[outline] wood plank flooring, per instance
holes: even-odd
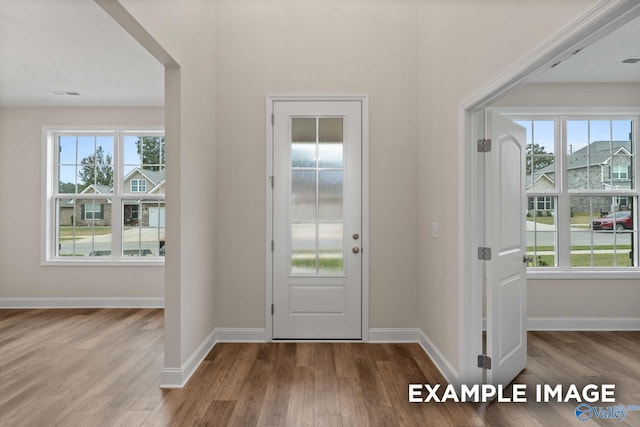
[[[304,426],[551,426],[570,425],[591,426],[606,425],[625,426],[640,425],[640,412],[631,413],[626,420],[591,420],[585,423],[575,419],[575,404],[409,404],[407,397],[409,383],[445,383],[439,373],[418,344],[307,343],[224,343],[215,346],[184,389],[160,390],[158,386],[163,362],[163,311],[149,309],[75,309],[71,310],[0,310],[0,426]],[[615,383],[618,403],[640,406],[640,332],[530,332],[528,368],[515,380],[532,388],[539,383],[558,384]]]

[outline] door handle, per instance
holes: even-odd
[[[352,251],[353,251],[354,254],[358,254],[360,252],[360,248],[358,247],[353,247]]]

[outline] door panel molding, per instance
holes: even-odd
[[[272,306],[273,302],[273,280],[274,276],[272,242],[274,238],[274,214],[273,183],[272,178],[274,174],[274,129],[273,122],[274,106],[276,102],[299,102],[303,101],[318,102],[355,101],[361,104],[361,137],[362,141],[361,164],[361,204],[362,208],[361,219],[361,278],[362,282],[361,293],[361,331],[362,341],[369,341],[369,268],[370,264],[369,253],[369,223],[369,123],[368,94],[327,94],[317,95],[295,94],[267,94],[266,99],[265,117],[266,137],[266,165],[265,188],[266,200],[265,223],[266,227],[265,250],[266,255],[265,300],[265,323],[266,339],[269,341],[273,340]]]

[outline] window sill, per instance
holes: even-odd
[[[82,267],[161,267],[165,267],[165,259],[143,260],[138,260],[140,259],[132,260],[121,259],[115,260],[72,260],[74,261],[63,259],[53,259],[49,260],[41,261],[41,266]]]
[[[550,269],[543,271],[527,269],[527,279],[532,280],[552,280],[556,279],[577,280],[600,280],[607,279],[611,280],[616,279],[623,279],[636,280],[640,279],[640,269],[622,270],[590,269],[568,270]]]

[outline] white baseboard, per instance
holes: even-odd
[[[374,343],[397,342],[419,342],[419,336],[420,330],[417,328],[369,328],[369,342]]]
[[[216,336],[216,342],[266,342],[266,330],[263,328],[215,328]]]
[[[636,331],[640,330],[640,317],[590,317],[586,318],[570,317],[530,317],[527,321],[527,330],[534,331],[610,331],[629,330]]]
[[[0,309],[61,308],[164,308],[164,297],[133,297],[129,298],[111,297],[90,298],[78,297],[48,297],[44,298],[32,297],[0,297]]]
[[[209,352],[219,342],[266,342],[266,330],[262,328],[216,328],[207,337],[180,368],[164,368],[162,372],[161,388],[182,388],[193,374]],[[457,371],[429,338],[419,328],[374,328],[369,330],[369,342],[373,343],[392,342],[418,342],[447,381],[452,384],[457,384],[459,375]]]
[[[448,383],[457,385],[459,380],[459,373],[426,334],[420,328],[373,328],[369,330],[369,343],[396,342],[412,342],[419,343],[437,368],[445,378]]]
[[[457,385],[459,380],[459,373],[426,334],[421,330],[419,330],[419,343],[448,383],[451,384]]]
[[[264,328],[215,328],[203,341],[184,364],[179,368],[163,368],[160,388],[183,388],[190,378],[216,343],[223,342],[266,342],[266,331]]]
[[[216,330],[214,329],[202,342],[198,347],[184,363],[181,368],[163,368],[160,388],[183,388],[193,374],[216,343]]]

